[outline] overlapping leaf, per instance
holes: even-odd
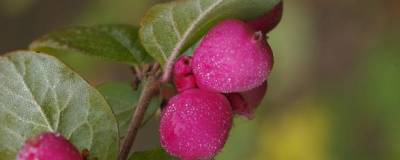
[[[83,27],[72,27],[59,30],[53,32],[38,39],[31,44],[30,48],[34,50],[50,53],[57,52],[62,52],[66,50],[70,50],[88,55],[102,58],[107,60],[111,60],[126,63],[135,64],[145,63],[152,59],[147,54],[141,45],[138,36],[138,27],[127,25],[99,25],[101,26]]]
[[[67,138],[81,150],[86,149],[90,150],[91,159],[96,157],[100,160],[106,160],[115,159],[118,151],[118,127],[113,113],[101,94],[87,83],[78,75],[68,68],[58,60],[48,55],[38,54],[31,51],[17,51],[0,58],[0,156],[0,160],[6,160],[15,159],[16,153],[22,145],[25,139],[45,131],[58,132]]]

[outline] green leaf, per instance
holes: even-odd
[[[150,9],[142,20],[142,25],[139,32],[140,37],[143,45],[150,55],[163,65],[169,58],[173,59],[184,51],[198,40],[209,28],[222,19],[231,18],[237,18],[245,20],[257,17],[272,9],[280,0],[181,0],[162,4],[156,5]]]
[[[138,27],[127,25],[98,25],[100,26],[84,27],[71,27],[55,31],[34,41],[29,47],[33,50],[47,53],[62,52],[66,50],[68,51],[72,51],[109,60],[131,64],[139,64],[149,62],[151,58],[145,51],[140,43],[138,36]]]
[[[162,149],[160,149],[162,148],[148,151],[137,152],[133,153],[133,155],[128,159],[131,160],[178,160],[178,159],[171,156]]]
[[[96,157],[100,160],[106,160],[115,159],[118,151],[118,129],[116,119],[107,103],[101,94],[78,75],[58,60],[50,56],[36,53],[32,51],[17,51],[0,58],[0,143],[0,160],[6,160],[15,159],[16,154],[26,139],[42,132],[48,131],[60,133],[68,139],[80,149],[89,149],[91,154],[89,159]]]
[[[125,136],[127,132],[132,115],[140,96],[141,92],[141,86],[135,92],[129,83],[119,82],[109,82],[98,86],[97,88],[103,95],[108,102],[116,116],[119,126],[120,134],[121,138]],[[160,106],[161,102],[161,98],[153,98],[145,115],[144,123],[151,118]]]

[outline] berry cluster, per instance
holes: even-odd
[[[193,57],[183,56],[175,63],[173,70],[173,80],[179,94],[170,99],[162,113],[160,128],[161,142],[164,149],[171,154],[185,160],[211,159],[223,148],[232,125],[233,114],[241,115],[250,119],[255,109],[259,105],[267,90],[267,79],[273,64],[273,58],[272,51],[266,40],[266,34],[270,31],[279,23],[282,13],[282,1],[271,11],[259,18],[246,22],[233,19],[222,21],[210,30],[195,50]],[[27,140],[18,153],[17,160],[83,160],[86,155],[81,155],[77,148],[59,134],[46,132]]]
[[[272,51],[266,40],[266,34],[276,26],[280,20],[282,12],[282,3],[279,3],[272,11],[257,19],[246,22],[240,20],[232,19],[222,21],[212,28],[202,40],[194,52],[193,57],[183,56],[175,63],[173,70],[173,81],[179,93],[170,99],[163,111],[161,117],[160,131],[161,143],[164,149],[171,154],[185,160],[209,159],[215,156],[223,147],[226,141],[232,125],[233,114],[241,115],[250,119],[255,109],[260,103],[266,92],[267,88],[267,80],[273,64],[273,58]]]

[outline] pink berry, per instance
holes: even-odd
[[[178,78],[174,78],[174,83],[176,88],[179,93],[189,89],[197,88],[196,81],[195,77],[193,75],[189,75],[187,76]]]
[[[163,111],[160,124],[160,129],[161,143],[163,147],[167,152],[184,160],[189,160],[208,159],[213,157],[221,150],[225,143],[232,124],[232,112],[230,104],[224,95],[218,93],[210,92],[198,89],[191,89],[185,91],[170,99],[166,107]]]
[[[194,56],[192,62],[193,72],[196,78],[197,84],[199,88],[210,91],[226,93],[241,92],[252,89],[262,84],[267,78],[272,66],[273,60],[272,51],[261,32],[255,32],[245,23],[239,20],[226,20],[221,22],[211,29],[204,38],[198,47],[194,52]]]
[[[258,31],[259,30],[263,32],[265,34],[269,32],[277,26],[281,20],[282,16],[283,8],[283,1],[282,1],[276,5],[272,10],[268,12],[264,15],[248,22],[247,22],[253,29]]]
[[[191,64],[192,62],[192,58],[189,56],[181,56],[176,62],[174,65],[173,72],[173,76],[177,77],[186,76],[190,74],[192,74],[192,68]]]
[[[176,88],[178,92],[182,92],[188,89],[190,89],[197,88],[196,81],[192,71],[192,67],[191,64],[192,58],[188,56],[182,56],[182,57],[178,59],[178,60],[175,64],[173,70],[173,80]]]
[[[45,132],[35,137],[28,139],[23,146],[19,152],[18,157],[17,155],[17,160],[83,160],[82,156],[81,156],[79,151],[67,140],[59,134],[55,133]]]
[[[231,93],[226,95],[231,103],[233,111],[236,114],[247,117],[249,119],[251,119],[253,115],[254,111],[260,104],[262,100],[263,99],[267,89],[267,80],[264,84],[251,90],[243,92],[237,93]]]

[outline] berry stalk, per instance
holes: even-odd
[[[131,149],[136,137],[138,131],[141,125],[144,118],[144,116],[153,97],[157,95],[159,91],[160,85],[159,77],[160,75],[159,64],[154,64],[152,68],[148,73],[144,86],[136,108],[131,120],[127,135],[124,139],[118,156],[118,160],[126,160],[128,157]]]

